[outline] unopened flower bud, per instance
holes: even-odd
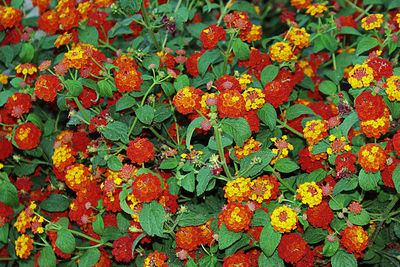
[[[339,219],[343,219],[344,218],[344,214],[342,212],[338,212],[337,215]]]
[[[336,237],[332,234],[331,234],[327,236],[327,240],[332,243],[335,241]]]

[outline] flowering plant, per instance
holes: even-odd
[[[348,0],[316,1],[307,0],[241,1],[124,0],[60,1],[34,0],[33,7],[21,0],[4,0],[0,10],[0,265],[41,266],[254,266],[315,266],[400,265],[400,215],[398,203],[400,196],[400,69],[397,65],[400,53],[398,38],[400,22],[399,1],[376,0],[352,1]]]

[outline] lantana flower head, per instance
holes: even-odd
[[[234,91],[225,92],[218,95],[217,100],[217,109],[220,117],[230,117],[237,118],[241,116],[242,116],[245,111],[245,101],[243,96],[237,91],[233,90]]]
[[[385,151],[381,146],[372,143],[368,143],[370,144],[363,145],[359,151],[357,153],[358,157],[358,161],[357,161],[366,172],[376,172],[383,169],[385,166],[387,155]]]
[[[156,200],[162,193],[161,182],[159,177],[153,174],[149,173],[145,173],[138,175],[135,179],[132,185],[132,191],[135,197],[140,201],[147,202],[151,202],[152,200]]]
[[[308,47],[310,44],[310,34],[307,33],[304,27],[300,28],[296,27],[294,27],[287,33],[286,37],[289,42],[294,45],[300,48]]]
[[[373,69],[366,64],[356,64],[350,72],[349,74],[348,81],[352,87],[352,88],[356,88],[369,87],[374,79],[373,73],[374,73]]]
[[[307,249],[309,246],[305,240],[304,241],[303,237],[296,233],[290,233],[288,234],[284,234],[282,237],[278,246],[278,251],[279,257],[280,257],[286,262],[290,263],[295,264],[300,261],[300,260],[306,253]]]
[[[201,236],[199,228],[194,226],[189,226],[185,227],[180,227],[176,233],[176,237],[175,240],[177,244],[177,248],[179,248],[183,249],[187,251],[191,251],[195,250],[201,245],[201,241],[200,236]]]
[[[385,108],[384,114],[381,117],[374,120],[361,121],[360,124],[361,128],[361,132],[366,134],[367,137],[381,138],[381,135],[384,135],[389,131],[390,127],[390,114],[388,108]]]
[[[304,135],[309,145],[313,145],[317,143],[324,138],[328,136],[328,132],[327,132],[329,128],[327,125],[326,121],[318,120],[310,120],[312,121],[307,121],[307,122],[303,131]]]
[[[280,159],[288,157],[289,151],[293,150],[294,149],[293,145],[287,142],[287,137],[288,136],[284,135],[282,137],[278,139],[275,137],[270,139],[274,144],[276,148],[274,148],[272,149],[272,153],[276,154],[277,156],[272,159],[271,162],[272,165],[276,163]]]
[[[296,7],[298,10],[303,9],[307,7],[311,4],[312,0],[291,0],[290,2],[292,6]]]
[[[223,27],[219,26],[216,25],[218,24],[212,24],[203,30],[200,34],[200,38],[199,40],[203,43],[201,48],[211,50],[214,48],[218,41],[221,41],[226,40],[226,32]]]
[[[20,258],[27,259],[33,249],[33,244],[34,240],[28,235],[22,234],[24,235],[19,236],[15,242],[15,247],[16,255]]]
[[[361,27],[366,30],[370,30],[381,27],[382,23],[384,22],[383,15],[384,14],[370,14],[362,19],[361,22]]]
[[[375,120],[383,116],[384,114],[385,108],[387,108],[386,104],[384,103],[383,98],[379,95],[373,95],[372,93],[368,91],[364,91],[356,98],[355,103],[355,108],[359,118],[362,121]]]
[[[253,213],[247,205],[243,205],[236,202],[231,202],[224,206],[221,213],[218,217],[218,225],[220,226],[224,223],[229,231],[240,232],[246,230],[248,230],[251,224],[251,218],[253,215]]]
[[[239,83],[238,79],[237,79],[233,76],[227,74],[219,78],[215,81],[215,86],[217,90],[223,93],[225,92],[236,91],[240,93],[242,90],[242,88]]]
[[[276,42],[270,47],[269,51],[271,59],[278,62],[289,61],[297,58],[297,56],[293,54],[292,48],[289,43],[283,42]]]
[[[148,255],[144,260],[144,267],[168,267],[168,264],[165,262],[168,260],[168,256],[164,253],[163,252],[159,252],[156,250]]]
[[[65,184],[66,182],[67,186],[76,192],[82,190],[87,187],[94,178],[93,177],[89,170],[85,165],[81,164],[73,164],[66,169],[65,180]]]
[[[260,145],[261,147],[261,143],[258,141],[257,141],[252,137],[248,138],[250,139],[246,139],[242,147],[239,147],[237,144],[234,148],[235,150],[234,157],[235,155],[238,159],[239,160],[245,157],[254,152],[261,150]]]
[[[302,200],[302,203],[307,204],[310,206],[308,207],[313,207],[321,203],[322,201],[322,191],[320,187],[313,181],[314,182],[307,182],[299,185],[299,186],[296,192],[297,192],[296,198]]]
[[[357,258],[362,257],[363,253],[361,252],[366,249],[369,244],[368,238],[369,240],[368,233],[360,226],[355,225],[351,227],[346,227],[340,234],[342,238],[341,237],[340,243],[346,248],[349,253],[353,253],[356,257]]]
[[[392,101],[400,101],[400,76],[391,76],[391,77],[387,79],[385,85],[384,83],[384,87],[386,90],[387,95],[389,100]]]
[[[35,93],[38,97],[38,98],[42,99],[46,101],[54,101],[57,95],[57,91],[59,91],[63,89],[63,87],[60,80],[57,76],[53,75],[40,75],[35,84]]]
[[[330,154],[334,153],[335,154],[339,154],[346,151],[350,151],[351,150],[351,146],[348,143],[348,142],[344,136],[342,136],[339,138],[333,135],[330,135],[329,137],[330,145],[328,149],[327,148],[327,153]]]
[[[245,90],[242,94],[245,100],[245,106],[247,111],[252,110],[256,110],[262,108],[262,107],[265,102],[265,95],[262,91],[261,89],[249,87],[246,91]]]
[[[38,146],[40,141],[41,132],[38,126],[32,123],[25,123],[18,126],[19,127],[15,130],[15,134],[14,139],[19,148],[23,150],[27,150],[32,149]]]
[[[321,203],[312,207],[308,207],[306,214],[307,214],[307,219],[310,224],[314,227],[318,227],[320,228],[327,229],[329,225],[332,221],[334,217],[333,211],[332,210],[329,206],[329,205],[326,201],[322,201]]]
[[[176,95],[174,96],[173,101],[174,106],[177,108],[178,112],[182,113],[183,114],[188,114],[194,112],[195,110],[200,108],[200,104],[201,96],[203,93],[201,90],[193,87],[186,86],[178,91]]]
[[[16,92],[12,95],[12,96],[8,98],[5,107],[4,105],[5,110],[7,110],[10,115],[16,118],[20,118],[23,114],[30,112],[29,111],[32,107],[31,99],[30,95],[24,93]]]
[[[240,177],[232,181],[228,181],[224,188],[225,193],[224,197],[227,198],[228,202],[237,202],[242,203],[242,201],[247,201],[249,198],[251,191],[251,182],[250,178],[249,178]]]
[[[296,212],[291,208],[287,206],[281,206],[274,209],[270,216],[271,220],[271,225],[273,226],[274,230],[278,231],[282,233],[289,232],[295,229],[296,229],[297,221],[298,221]]]
[[[269,203],[271,199],[276,199],[279,193],[279,188],[280,184],[276,178],[271,176],[265,175],[263,175],[251,181],[251,190],[249,198],[251,200],[253,200],[259,203],[266,202],[264,203]]]
[[[127,157],[134,163],[136,163],[140,165],[143,163],[154,159],[155,150],[154,147],[153,143],[152,143],[146,138],[137,138],[129,143],[128,145],[127,152]]]
[[[328,9],[325,3],[314,3],[316,4],[312,4],[307,7],[306,14],[310,14],[312,16],[319,17],[323,16],[323,13],[328,10]]]

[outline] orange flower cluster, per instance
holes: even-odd
[[[197,249],[201,245],[210,245],[213,240],[213,235],[214,233],[210,227],[212,220],[209,220],[204,224],[197,226],[192,226],[182,227],[177,230],[175,240],[177,244],[177,250],[182,249],[186,251],[192,251]]]
[[[368,143],[370,144],[363,145],[357,153],[358,159],[358,161],[357,161],[366,172],[376,172],[385,168],[386,164],[387,155],[385,151],[381,146],[372,143]]]
[[[235,202],[231,202],[224,206],[221,213],[218,217],[218,223],[219,227],[224,223],[229,231],[240,232],[249,229],[251,222],[251,218],[253,215],[253,213],[247,205],[243,205]]]
[[[35,93],[37,97],[46,101],[54,101],[57,95],[57,91],[59,91],[63,89],[63,87],[60,80],[57,76],[53,75],[41,75],[37,80],[35,84]]]
[[[144,173],[137,176],[136,176],[131,188],[132,188],[132,192],[137,200],[144,202],[150,202],[153,200],[155,200],[160,197],[161,193],[162,193],[161,182],[159,177],[150,173]]]
[[[173,103],[174,105],[180,113],[184,114],[188,114],[194,112],[197,108],[197,110],[200,109],[200,104],[201,96],[203,93],[201,90],[193,87],[186,86],[178,91],[174,97],[173,99]]]
[[[307,121],[306,125],[303,131],[304,132],[304,136],[306,139],[309,145],[311,146],[317,143],[323,139],[324,138],[328,136],[328,130],[329,128],[326,122],[327,121],[317,120],[310,120],[312,121]]]
[[[117,59],[114,64],[120,69],[115,72],[115,76],[114,80],[119,92],[123,92],[140,91],[142,87],[140,87],[143,82],[142,77],[141,79],[142,74],[138,71],[138,67],[135,61],[131,58],[125,55],[123,55]]]
[[[0,6],[0,31],[3,31],[4,29],[8,29],[13,27],[19,25],[23,15],[22,11],[19,10],[12,6],[7,7],[5,6]]]
[[[161,252],[159,252],[156,250],[148,255],[145,259],[144,262],[144,267],[168,267],[168,265],[165,261],[169,258],[168,257],[165,253]]]
[[[254,138],[252,137],[250,138],[245,140],[245,141],[242,147],[240,147],[237,145],[234,147],[235,151],[234,156],[238,158],[238,160],[239,160],[245,157],[254,152],[259,151],[261,150],[260,145],[261,147],[261,143],[258,141],[254,140]]]
[[[211,50],[214,48],[218,41],[222,41],[226,40],[226,33],[222,26],[217,26],[217,24],[212,24],[204,29],[200,34],[200,39],[199,39],[202,43],[202,48],[205,49]]]
[[[226,24],[226,28],[229,29],[234,29],[239,30],[239,37],[240,39],[249,43],[261,39],[262,32],[261,30],[261,26],[257,26],[251,23],[251,22],[246,12],[240,12],[234,11],[234,13],[232,13],[225,15],[223,19]]]
[[[26,123],[19,125],[17,129],[15,130],[15,134],[14,139],[18,147],[19,148],[23,150],[28,150],[37,147],[40,141],[41,132],[39,128],[39,127],[32,123]]]
[[[220,117],[230,117],[237,118],[241,116],[242,116],[245,111],[245,100],[242,94],[241,95],[238,91],[230,90],[232,91],[225,92],[218,95],[217,100],[217,107]]]
[[[342,238],[341,237],[340,243],[346,248],[349,253],[353,253],[356,257],[357,258],[362,257],[363,255],[362,251],[366,249],[369,244],[368,237],[368,233],[360,226],[353,226],[351,227],[347,227],[340,233]]]
[[[93,180],[93,176],[91,174],[89,170],[85,165],[81,164],[73,164],[66,168],[65,181],[68,187],[77,192],[87,187],[88,184]]]
[[[149,142],[147,138],[137,138],[129,143],[128,145],[127,152],[127,157],[134,163],[136,163],[140,165],[143,163],[154,159],[155,149],[154,150],[154,145],[150,142]]]

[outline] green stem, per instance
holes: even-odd
[[[391,201],[388,205],[387,208],[382,217],[383,217],[379,224],[373,233],[372,233],[370,241],[370,245],[372,246],[377,236],[381,230],[385,221],[388,219],[390,211],[392,210],[397,203],[400,198],[400,194],[398,193]]]
[[[115,52],[119,51],[111,45],[109,43],[105,42],[104,41],[99,39],[99,41],[102,45],[102,46],[110,49]]]
[[[175,8],[174,12],[175,14],[178,10],[181,4],[182,0],[179,0],[179,1]],[[157,1],[156,0],[156,2],[157,2]]]
[[[6,257],[4,258],[0,258],[0,261],[9,261],[16,260],[18,259],[7,257],[9,258]]]
[[[232,176],[230,172],[226,162],[222,145],[222,138],[221,133],[222,129],[218,127],[215,127],[214,130],[216,141],[221,160],[222,165],[225,172],[229,179],[232,180]]]
[[[225,5],[223,9],[221,7],[221,13],[219,19],[217,23],[217,26],[219,26],[219,25],[222,21],[222,20],[226,13],[228,9],[228,8],[233,0],[229,0],[226,5]]]
[[[74,102],[76,103],[84,118],[85,118],[87,122],[90,122],[90,118],[89,118],[80,102],[77,97],[73,97]]]
[[[153,127],[149,126],[150,127],[147,127],[156,137],[165,141],[167,145],[168,145],[174,148],[177,148],[177,146],[172,143],[163,136],[158,133]]]
[[[87,235],[77,231],[69,229],[66,230],[70,231],[73,234],[83,237],[94,242],[98,243],[102,245],[105,245],[109,247],[113,247],[113,245],[112,244],[108,242],[104,243],[100,240],[95,239]]]
[[[157,50],[157,51],[161,51],[161,48],[151,27],[150,24],[147,11],[146,10],[144,3],[144,1],[141,1],[141,9],[143,16],[143,17],[145,24],[146,27],[149,32],[151,39],[152,39]]]
[[[282,120],[276,119],[277,122],[282,125],[282,126],[290,131],[295,134],[302,138],[304,138],[304,135],[299,132],[286,124],[287,123],[280,121]]]
[[[275,168],[270,166],[270,168],[271,172],[275,175],[281,184],[283,185],[289,190],[293,193],[294,193],[295,195],[296,191],[284,181],[283,180],[280,176],[275,170]]]

